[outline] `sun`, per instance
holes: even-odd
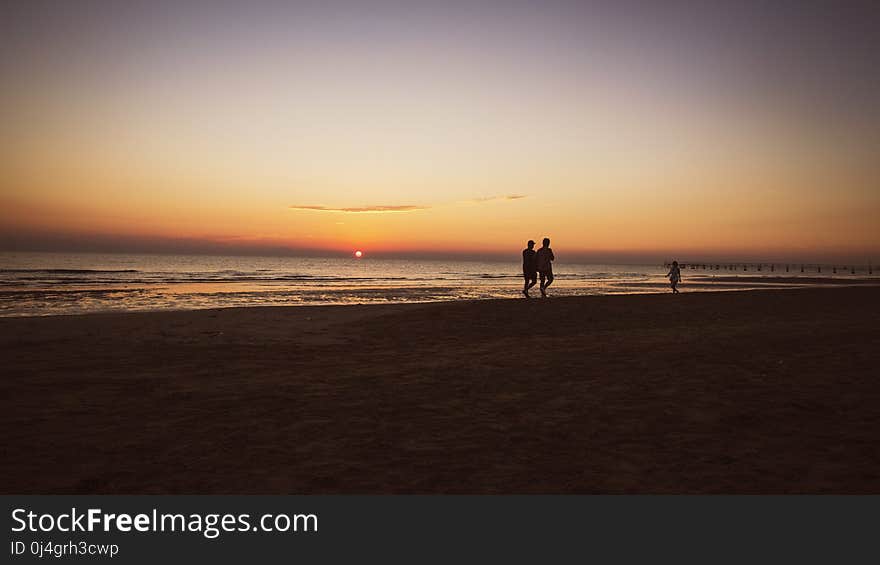
[[[356,250],[354,254],[354,255],[356,258],[360,258],[363,256],[363,252],[360,250]]]

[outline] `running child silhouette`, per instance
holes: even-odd
[[[668,277],[670,281],[673,294],[679,293],[677,286],[681,279],[681,274],[679,266],[677,261],[673,261],[672,265],[669,271],[666,276]]]

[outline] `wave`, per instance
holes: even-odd
[[[194,270],[83,269],[48,268],[36,269],[19,268],[15,269],[0,269],[0,287],[50,286],[56,288],[75,285],[151,285],[247,283],[261,285],[280,285],[284,284],[309,286],[322,284],[362,286],[368,284],[392,286],[409,283],[421,285],[433,282],[440,284],[455,283],[491,284],[494,280],[500,284],[519,279],[523,276],[516,267],[506,270],[464,271],[446,270],[434,272],[423,269],[382,271],[353,269],[346,267],[336,270],[331,268],[312,271],[308,266],[302,271],[279,269],[238,269]],[[557,279],[571,281],[649,280],[653,275],[642,272],[617,272],[605,271],[592,273],[576,272],[556,272]]]
[[[520,273],[463,273],[455,275],[391,276],[365,276],[298,274],[282,274],[272,275],[267,272],[222,271],[189,273],[181,272],[145,272],[134,270],[105,271],[93,270],[0,270],[0,285],[35,284],[69,285],[74,284],[177,284],[212,283],[384,283],[446,281],[512,280],[522,278]],[[568,273],[557,273],[556,277],[563,280],[643,280],[648,278],[645,274],[633,273],[598,273],[590,274]],[[136,274],[139,276],[112,276]]]
[[[57,274],[81,274],[92,273],[97,274],[120,273],[137,273],[141,271],[133,269],[109,270],[83,269],[0,269],[0,273],[34,273]]]

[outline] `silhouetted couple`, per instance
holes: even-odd
[[[546,290],[554,280],[552,269],[552,261],[556,259],[550,246],[550,238],[543,238],[542,247],[535,252],[534,247],[535,243],[532,239],[527,242],[527,248],[523,250],[523,275],[525,281],[523,291],[522,291],[526,298],[531,298],[528,291],[538,282],[538,276],[540,276],[540,290],[542,297],[547,298]]]

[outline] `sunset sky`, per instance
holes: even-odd
[[[875,3],[739,2],[718,3],[598,2],[152,2],[29,2],[3,8],[0,105],[0,248],[7,250],[64,250],[348,253],[357,248],[373,255],[516,254],[526,239],[552,236],[555,249],[589,258],[855,259],[880,260],[880,11]]]

